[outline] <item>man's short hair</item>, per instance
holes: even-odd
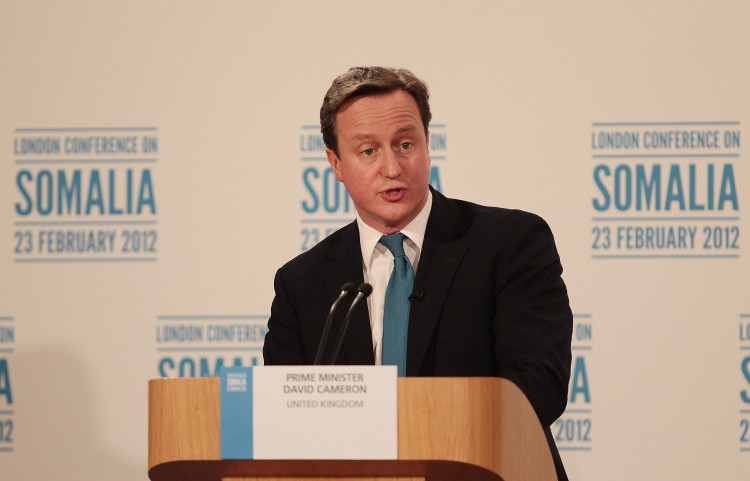
[[[326,146],[338,155],[337,137],[335,120],[338,111],[344,103],[353,98],[388,93],[398,90],[403,90],[410,94],[416,101],[426,133],[432,116],[429,105],[429,93],[427,85],[409,70],[375,66],[373,67],[353,67],[335,79],[324,98],[320,113],[321,132]]]

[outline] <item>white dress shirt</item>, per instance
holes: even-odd
[[[374,348],[375,364],[379,366],[382,362],[383,317],[386,289],[394,264],[394,258],[390,251],[383,245],[378,242],[383,234],[368,225],[357,214],[356,219],[358,225],[363,264],[364,281],[372,285],[373,291],[367,300]],[[400,231],[407,237],[404,242],[404,250],[412,265],[415,275],[417,271],[420,256],[424,240],[425,232],[432,204],[432,195],[428,190],[428,199],[424,207],[413,221]]]

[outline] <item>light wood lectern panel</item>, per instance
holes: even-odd
[[[149,382],[149,476],[152,481],[289,481],[295,480],[382,481],[555,481],[556,476],[551,454],[542,428],[529,402],[512,382],[497,378],[398,378],[398,460],[220,460],[220,378],[154,379]],[[294,433],[279,433],[280,436],[290,436]]]

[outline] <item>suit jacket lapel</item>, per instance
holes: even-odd
[[[332,246],[327,255],[334,264],[326,276],[326,289],[330,299],[334,299],[339,295],[341,286],[348,281],[359,285],[364,282],[358,229],[356,221],[343,228],[341,240]],[[366,300],[362,300],[353,313],[348,330],[343,343],[342,352],[339,356],[339,362],[352,365],[374,365],[374,356],[372,342],[372,333],[370,325],[368,308]],[[336,317],[336,327],[340,327],[349,306],[349,301],[344,301],[339,307]],[[328,346],[332,348],[340,329],[334,328],[332,332],[334,338],[330,340]]]
[[[433,203],[425,234],[425,239],[415,281],[415,291],[424,291],[424,297],[419,301],[412,303],[409,321],[409,332],[407,350],[407,377],[418,373],[452,284],[454,276],[469,246],[460,243],[460,235],[466,228],[459,211],[451,201],[432,189]]]

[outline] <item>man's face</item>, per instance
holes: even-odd
[[[415,218],[425,204],[428,196],[430,160],[425,130],[416,102],[411,95],[401,89],[390,93],[355,98],[343,104],[336,116],[336,128],[339,156],[327,148],[328,160],[338,180],[344,183],[363,221],[370,226],[385,234],[399,231]]]

